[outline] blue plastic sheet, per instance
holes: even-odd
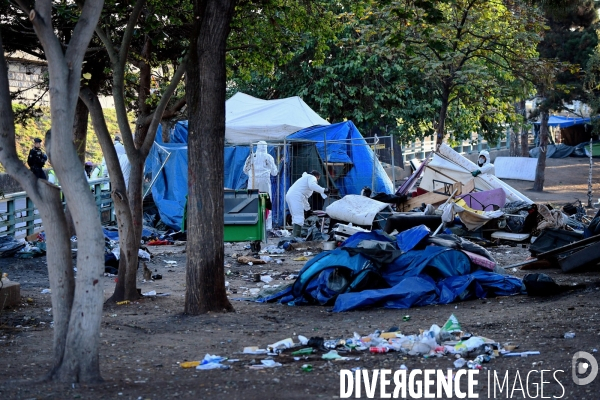
[[[397,235],[397,242],[399,249],[404,252],[408,252],[414,248],[425,238],[429,236],[430,230],[427,226],[423,225],[419,225],[402,232]]]
[[[350,120],[325,126],[315,126],[301,130],[287,137],[287,141],[302,140],[315,142],[321,159],[330,162],[336,162],[349,163],[353,165],[346,175],[341,178],[342,182],[338,185],[342,191],[340,195],[353,194],[359,194],[365,186],[372,187],[371,174],[364,174],[365,169],[370,171],[375,163],[375,185],[371,188],[375,192],[389,194],[393,193],[393,185],[380,163],[374,161],[375,155],[360,132]],[[327,154],[325,154],[325,138],[327,142]]]
[[[293,286],[259,301],[263,302],[274,301],[295,305],[318,303],[322,305],[334,302],[334,312],[340,312],[375,306],[400,309],[436,304],[444,304],[476,298],[484,298],[492,296],[506,296],[524,293],[524,286],[519,278],[481,270],[476,265],[472,265],[467,255],[459,250],[438,246],[428,246],[421,250],[411,250],[403,254],[391,263],[383,265],[376,265],[361,255],[350,256],[348,252],[339,248],[333,251],[321,253],[305,264]],[[376,285],[361,290],[338,293],[327,286],[328,278],[335,270],[340,268],[351,272],[352,277],[356,277],[368,270],[381,275]],[[355,247],[363,240],[390,241],[389,237],[377,232],[360,232],[347,239],[344,243],[344,247]],[[416,229],[413,233],[422,239],[424,229]]]

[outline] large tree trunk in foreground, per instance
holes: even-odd
[[[535,178],[533,189],[535,191],[543,191],[545,176],[546,155],[548,142],[548,137],[549,133],[548,129],[549,111],[541,111],[540,138],[540,145],[541,151],[537,163]]]
[[[195,27],[191,42],[189,71],[187,79],[187,94],[189,107],[188,176],[188,253],[186,269],[186,282],[185,313],[194,315],[214,311],[233,311],[226,294],[224,272],[224,253],[223,236],[224,218],[223,214],[224,192],[223,188],[224,176],[225,96],[226,81],[225,58],[225,47],[236,0],[195,0],[194,5]]]
[[[72,38],[65,50],[55,35],[52,23],[52,2],[48,0],[36,0],[34,10],[25,10],[44,49],[48,63],[52,132],[49,145],[50,160],[61,184],[73,218],[78,238],[77,277],[75,282],[72,273],[70,245],[65,234],[66,222],[56,189],[47,183],[38,181],[18,160],[15,147],[14,120],[11,108],[7,79],[7,70],[2,50],[0,58],[0,159],[10,174],[18,180],[31,195],[39,210],[48,236],[47,248],[49,277],[52,291],[53,313],[59,327],[54,329],[54,359],[49,378],[63,382],[96,382],[101,380],[99,365],[99,334],[103,294],[100,279],[104,266],[103,251],[103,237],[97,208],[88,184],[81,171],[81,165],[73,140],[73,126],[80,83],[83,58],[103,6],[103,0],[84,3]]]

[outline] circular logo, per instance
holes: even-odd
[[[572,378],[575,384],[580,385],[586,385],[592,382],[596,377],[598,373],[598,364],[596,360],[590,353],[584,351],[580,351],[575,353],[572,359]],[[579,376],[589,374],[583,378]]]

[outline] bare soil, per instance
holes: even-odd
[[[454,368],[452,356],[425,358],[392,352],[383,354],[350,353],[359,360],[332,362],[321,359],[322,352],[297,361],[287,353],[274,358],[284,366],[271,369],[254,370],[249,368],[268,356],[240,354],[245,345],[264,347],[276,341],[301,334],[307,337],[348,338],[355,332],[366,334],[396,326],[405,334],[416,334],[434,324],[442,325],[452,313],[457,317],[465,331],[504,343],[511,342],[523,351],[538,350],[541,355],[492,359],[479,377],[479,398],[506,398],[506,394],[488,395],[487,370],[511,374],[511,389],[516,371],[520,373],[525,389],[527,373],[532,370],[565,371],[556,373],[561,386],[546,373],[543,396],[570,399],[598,399],[600,377],[587,386],[577,386],[571,378],[572,357],[576,351],[587,351],[600,360],[597,350],[600,346],[600,291],[596,283],[600,278],[598,270],[564,275],[560,270],[542,270],[561,284],[570,285],[582,283],[587,287],[547,298],[520,296],[486,299],[403,310],[374,309],[334,314],[329,307],[299,307],[232,300],[246,295],[247,290],[265,285],[253,281],[254,274],[269,275],[275,279],[268,285],[283,285],[292,281],[284,279],[299,270],[304,262],[291,260],[302,255],[303,251],[271,256],[284,262],[250,266],[237,263],[231,254],[248,254],[245,242],[225,246],[227,279],[235,313],[182,316],[185,287],[186,254],[183,247],[154,247],[155,257],[148,264],[154,274],[162,274],[162,280],[144,282],[140,268],[139,286],[143,292],[154,291],[170,295],[146,298],[127,305],[104,305],[101,332],[100,365],[104,382],[92,385],[40,383],[51,364],[52,346],[52,319],[50,295],[40,292],[49,287],[45,258],[28,260],[0,259],[0,268],[21,284],[21,306],[0,312],[0,399],[193,399],[338,398],[340,394],[340,370],[358,367],[369,369],[398,369],[403,363],[409,370]],[[546,192],[538,195],[527,191],[528,182],[508,181],[534,200],[561,204],[585,198],[587,173],[579,159],[548,160]],[[240,360],[229,364],[231,369],[203,371],[182,368],[178,363],[202,359],[207,353]],[[506,266],[526,260],[530,256],[527,248],[502,245],[491,249],[500,265]],[[533,398],[541,375],[533,373],[528,392],[514,391],[512,398]],[[114,277],[102,277],[106,299],[114,289]],[[509,273],[521,277],[530,272],[509,268]],[[302,364],[312,364],[313,372],[302,372]],[[575,339],[564,339],[565,332],[575,332]],[[600,183],[595,181],[596,201]]]

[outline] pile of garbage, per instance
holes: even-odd
[[[46,241],[44,232],[40,232],[30,237],[30,241],[23,239],[16,239],[11,236],[4,236],[0,237],[0,258],[14,257],[19,258],[33,258],[42,256],[46,254]]]
[[[306,337],[298,334],[298,342],[294,342],[290,337],[262,348],[250,346],[243,348],[242,355],[263,355],[269,357],[258,364],[249,364],[248,368],[255,369],[273,368],[283,366],[273,358],[284,355],[293,357],[294,361],[304,361],[313,360],[320,355],[320,359],[332,361],[360,361],[360,352],[380,353],[397,352],[407,355],[429,358],[446,356],[455,358],[453,363],[455,368],[484,369],[483,365],[498,357],[505,357],[539,355],[540,351],[514,351],[519,347],[509,343],[503,345],[491,339],[463,332],[462,328],[453,313],[442,327],[435,324],[418,334],[404,335],[395,327],[384,332],[376,331],[368,335],[361,335],[355,331],[351,338],[327,340],[321,337]],[[183,362],[179,365],[183,368],[195,368],[199,370],[212,369],[228,369],[229,365],[222,364],[226,359],[229,363],[240,361],[239,359],[231,359],[207,354],[202,361]],[[309,364],[304,364],[301,369],[309,373],[313,367]],[[403,364],[400,369],[408,369]],[[411,318],[406,315],[405,320]]]

